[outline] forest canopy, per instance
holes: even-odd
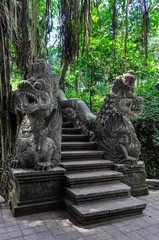
[[[3,0],[1,4],[1,11],[5,15],[2,19],[2,23],[6,28],[6,37],[8,38],[11,73],[11,83],[14,89],[16,89],[17,82],[27,77],[27,67],[29,63],[34,61],[39,58],[46,58],[53,67],[53,71],[59,74],[61,87],[65,92],[68,97],[79,97],[86,101],[92,111],[96,113],[106,93],[110,91],[112,84],[116,77],[129,69],[133,69],[137,78],[138,87],[148,81],[150,85],[154,84],[158,80],[159,62],[158,58],[159,46],[159,20],[158,16],[159,10],[159,0],[132,0],[134,1],[127,0],[123,1],[119,0],[89,1],[91,0],[71,1],[36,0],[22,1],[12,1]],[[99,106],[96,106],[98,98]]]

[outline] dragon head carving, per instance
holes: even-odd
[[[56,75],[52,75],[50,66],[43,60],[39,60],[35,63],[30,65],[29,68],[28,80],[26,80],[19,82],[18,87],[17,95],[20,102],[22,112],[28,114],[34,113],[38,111],[49,109],[56,109],[57,107],[57,99],[58,91]]]
[[[117,78],[114,84],[112,91],[116,96],[117,94],[118,102],[118,108],[119,112],[121,112],[128,115],[126,116],[128,117],[134,117],[136,118],[143,108],[144,99],[142,97],[138,97],[134,92],[134,88],[136,79],[134,75],[134,71],[133,70],[129,70],[126,74],[124,74],[121,76],[117,77]]]

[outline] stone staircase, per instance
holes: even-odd
[[[62,157],[61,166],[66,169],[65,180],[65,196],[64,200],[68,211],[82,224],[86,225],[87,224],[95,223],[118,218],[142,213],[142,212],[146,205],[140,200],[131,196],[130,191],[130,187],[120,182],[123,175],[119,172],[113,170],[114,163],[111,161],[103,159],[103,152],[98,150],[96,143],[89,142],[89,138],[81,133],[80,129],[75,129],[71,122],[63,122],[62,139]]]

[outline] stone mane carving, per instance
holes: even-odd
[[[47,170],[53,167],[57,166],[60,160],[61,148],[61,127],[62,123],[61,112],[59,111],[57,99],[58,91],[58,81],[57,76],[51,73],[51,67],[43,60],[38,60],[38,61],[30,65],[29,68],[28,80],[21,81],[18,85],[18,89],[16,93],[15,102],[15,111],[17,115],[18,123],[16,145],[16,160],[11,163],[11,167],[17,167],[17,165],[22,168],[29,168],[39,170]]]
[[[129,119],[131,117],[137,117],[142,110],[142,106],[144,101],[142,97],[138,97],[134,92],[134,86],[136,78],[132,69],[125,74],[121,76],[117,77],[113,87],[111,93],[107,95],[97,117],[92,114],[86,105],[82,100],[76,99],[67,99],[61,92],[58,99],[61,106],[65,111],[66,115],[70,116],[68,108],[74,109],[74,114],[75,118],[81,125],[81,123],[87,128],[87,132],[90,130],[95,133],[96,137],[100,142],[100,146],[105,152],[105,158],[111,159],[116,163],[125,163],[134,164],[137,162],[140,150],[140,144],[137,138],[134,128]]]

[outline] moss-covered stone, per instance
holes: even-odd
[[[63,204],[63,185],[65,169],[57,167],[49,171],[40,171],[16,169],[12,169],[13,175],[13,188],[9,195],[9,199],[11,202],[11,209],[14,216],[18,216],[28,214],[39,212],[46,211],[54,210],[60,208]]]
[[[135,165],[127,166],[123,164],[116,164],[115,166],[115,170],[119,171],[123,173],[123,177],[121,181],[131,187],[131,194],[134,196],[140,196],[147,195],[148,193],[148,186],[146,182],[145,166],[143,162],[141,161],[140,161]]]

